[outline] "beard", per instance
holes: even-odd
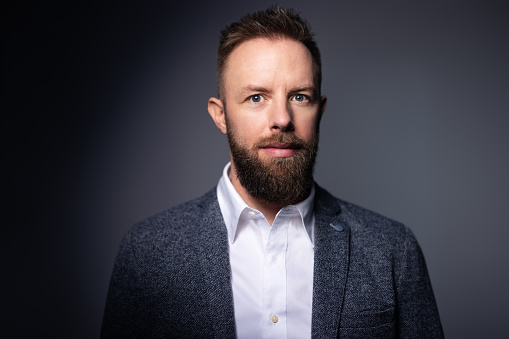
[[[226,116],[227,135],[231,153],[237,176],[241,184],[251,196],[265,202],[284,206],[296,204],[306,199],[309,195],[314,182],[313,175],[315,162],[318,150],[319,133],[318,126],[311,141],[306,142],[291,132],[282,132],[268,138],[261,139],[250,149],[242,142],[229,123]],[[272,157],[263,161],[258,154],[259,149],[273,142],[290,143],[298,150],[295,155],[288,157]]]

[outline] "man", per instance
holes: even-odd
[[[223,30],[218,53],[218,98],[209,98],[208,110],[219,130],[228,136],[232,161],[225,168],[217,187],[202,197],[145,220],[130,230],[122,242],[111,280],[102,329],[102,337],[279,338],[443,338],[439,316],[422,254],[413,234],[405,226],[374,213],[335,198],[313,182],[313,170],[318,144],[319,124],[326,105],[326,98],[320,94],[321,74],[320,54],[306,23],[293,11],[276,7],[247,16]]]

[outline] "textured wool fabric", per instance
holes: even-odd
[[[134,226],[123,239],[113,271],[107,299],[101,336],[105,338],[169,338],[235,338],[235,326],[226,228],[217,201],[215,188],[202,197],[168,210]],[[312,338],[443,338],[442,328],[423,256],[418,244],[410,230],[403,225],[372,212],[335,198],[317,185],[315,201],[315,256],[313,284]]]

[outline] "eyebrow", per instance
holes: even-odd
[[[241,88],[241,93],[254,92],[262,92],[267,93],[271,92],[271,91],[264,87],[252,85],[249,85]]]
[[[314,93],[315,89],[315,86],[311,86],[313,85],[310,86],[298,87],[294,89],[291,90],[290,93],[303,92],[309,91]]]
[[[273,92],[265,87],[253,85],[249,85],[241,88],[241,93],[255,92],[268,93]],[[289,93],[303,92],[307,91],[314,92],[315,90],[315,86],[311,85],[307,86],[297,87],[290,90]]]

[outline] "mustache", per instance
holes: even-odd
[[[277,143],[286,143],[291,144],[292,148],[304,148],[308,145],[306,142],[294,134],[292,133],[280,133],[282,134],[277,134],[273,136],[264,138],[255,143],[254,148],[263,148],[270,144]]]

